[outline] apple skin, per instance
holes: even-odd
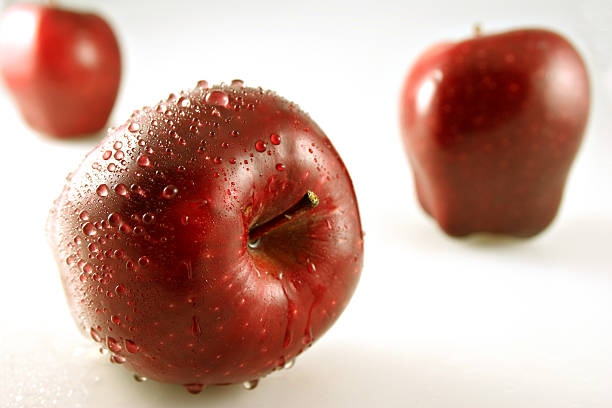
[[[236,383],[255,380],[288,363],[320,337],[340,315],[354,292],[362,268],[363,240],[359,214],[352,183],[343,162],[322,130],[295,105],[271,92],[242,86],[240,81],[209,88],[202,80],[194,90],[171,96],[153,107],[135,112],[125,124],[109,131],[108,136],[91,152],[72,175],[50,213],[48,232],[72,315],[80,329],[112,352],[111,359],[142,376],[163,382],[183,384],[194,393],[204,385]],[[309,191],[317,193],[319,204],[271,230],[249,246],[249,232],[288,210]]]
[[[0,17],[0,73],[8,89],[12,94],[25,121],[37,131],[58,138],[68,138],[87,135],[101,130],[105,127],[116,98],[120,81],[121,65],[119,46],[111,27],[100,17],[93,14],[80,13],[49,6],[26,4],[15,4],[6,9]]]
[[[550,224],[558,210],[569,170],[579,148],[587,122],[590,102],[589,82],[585,66],[580,56],[567,40],[555,33],[539,29],[522,29],[495,35],[479,36],[462,42],[438,44],[423,54],[412,67],[404,83],[400,103],[400,125],[406,152],[412,167],[418,199],[425,211],[436,219],[440,227],[449,235],[460,236],[481,232],[523,237],[535,236]]]

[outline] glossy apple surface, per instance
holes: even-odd
[[[253,381],[285,365],[322,336],[344,310],[357,284],[362,264],[363,242],[357,203],[349,175],[339,156],[321,129],[295,105],[271,92],[242,86],[240,81],[210,88],[203,80],[193,91],[172,96],[154,107],[135,112],[125,124],[111,131],[71,176],[49,217],[49,236],[71,310],[80,329],[112,352],[111,360],[143,376],[165,382],[184,384],[194,393],[204,385]]]
[[[405,81],[400,103],[400,122],[405,148],[413,170],[418,198],[425,211],[434,217],[442,229],[452,236],[464,236],[478,231],[523,237],[536,235],[550,224],[558,210],[569,170],[582,140],[589,111],[589,82],[583,61],[572,45],[557,33],[536,29],[524,29],[493,35],[477,36],[462,42],[440,44],[427,51],[416,61]]]
[[[15,4],[4,11],[0,17],[0,73],[8,89],[12,94],[25,121],[37,131],[59,138],[82,136],[102,130],[106,124],[118,91],[121,69],[119,47],[113,31],[103,19],[96,15],[65,10],[55,7],[27,4]]]

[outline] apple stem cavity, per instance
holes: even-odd
[[[252,249],[256,248],[261,238],[269,232],[282,226],[292,221],[319,205],[319,197],[314,192],[307,190],[303,197],[294,205],[289,209],[268,221],[251,229],[248,235],[248,247]]]

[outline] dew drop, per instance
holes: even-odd
[[[259,152],[265,152],[266,150],[266,143],[261,140],[258,140],[255,144],[255,149]]]
[[[87,211],[82,211],[79,216],[79,217],[82,221],[86,221],[89,220],[89,215]]]
[[[207,104],[216,106],[221,107],[225,107],[228,105],[229,101],[228,95],[225,92],[221,91],[213,91],[208,93],[205,99]]]
[[[277,165],[275,166],[277,171],[284,171],[286,167],[285,166],[285,165],[281,163],[277,163],[279,164],[275,164]]]
[[[258,386],[259,380],[257,379],[253,380],[243,382],[243,388],[245,388],[247,390],[252,390]]]
[[[113,363],[117,364],[121,364],[125,363],[126,359],[126,358],[121,356],[115,355],[111,355],[110,360]]]
[[[131,122],[128,126],[128,130],[131,132],[136,132],[140,129],[140,125],[139,124],[135,122]]]
[[[118,141],[116,141],[113,146],[114,149],[117,150],[121,149],[123,146],[122,142]]]
[[[289,360],[284,364],[283,368],[286,369],[291,369],[295,364],[295,358]]]
[[[183,108],[187,108],[191,106],[191,101],[186,97],[180,97],[177,104]]]
[[[172,185],[167,185],[162,192],[162,197],[165,199],[170,199],[174,198],[177,194],[178,193],[178,189],[176,186]]]
[[[194,394],[199,394],[205,387],[205,385],[203,384],[185,384],[184,387],[189,393]]]
[[[138,166],[143,167],[149,167],[151,166],[151,162],[149,157],[146,155],[141,155],[137,160],[137,162]]]
[[[197,82],[197,88],[203,89],[207,89],[209,88],[209,84],[208,81],[204,80],[201,80]]]
[[[103,341],[102,340],[102,339],[98,332],[92,327],[90,330],[90,334],[94,341],[99,342]]]
[[[83,226],[83,231],[86,235],[91,236],[93,236],[97,234],[97,232],[95,227],[90,221]]]
[[[126,350],[131,353],[137,353],[140,351],[140,347],[130,340],[126,340],[125,342],[126,346]]]
[[[143,223],[147,224],[151,224],[154,223],[155,219],[155,215],[154,214],[150,212],[147,212],[143,214],[142,219]]]
[[[107,217],[109,224],[113,227],[120,227],[122,223],[122,217],[117,213],[112,213]]]
[[[249,240],[247,243],[248,248],[253,249],[254,249],[258,248],[261,242],[261,240],[262,239],[258,238],[254,240]]]
[[[138,264],[141,266],[146,266],[150,263],[150,259],[146,256],[143,256],[138,259]]]
[[[121,346],[114,338],[110,337],[108,337],[107,340],[107,345],[110,351],[117,353],[122,351],[122,347]]]
[[[112,155],[112,151],[108,150],[104,152],[102,156],[103,159],[106,160],[110,159],[110,158]]]
[[[270,136],[270,140],[272,144],[277,145],[279,145],[281,141],[280,137],[278,134],[274,133],[273,132]]]
[[[117,194],[121,196],[127,196],[128,191],[127,186],[123,185],[125,184],[120,183],[115,186],[114,190],[116,193]]]
[[[134,374],[133,377],[135,381],[140,382],[146,382],[148,380],[147,377],[142,376],[137,374]]]
[[[105,184],[101,184],[97,189],[96,191],[97,195],[101,197],[104,197],[108,196],[108,186]]]
[[[114,324],[119,325],[120,325],[121,322],[119,317],[115,315],[112,315],[111,318],[111,320]]]
[[[118,295],[125,295],[127,293],[126,288],[122,285],[120,284],[116,286],[115,291],[117,294]]]
[[[123,160],[125,156],[125,154],[120,150],[119,150],[115,152],[114,156],[116,160]]]

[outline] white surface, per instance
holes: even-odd
[[[612,144],[612,36],[609,27],[612,7],[605,1],[515,1],[498,6],[485,1],[371,2],[287,3],[283,1],[251,2],[132,2],[111,0],[94,4],[111,21],[120,36],[125,63],[121,93],[110,124],[118,124],[133,110],[205,78],[214,83],[241,77],[249,85],[272,89],[302,105],[328,134],[346,162],[356,186],[366,237],[366,261],[360,285],[348,309],[328,334],[298,360],[293,369],[272,374],[250,393],[238,387],[216,387],[193,397],[178,386],[134,382],[128,372],[99,355],[95,344],[81,337],[70,318],[43,228],[52,200],[59,194],[65,178],[97,140],[61,144],[35,134],[23,125],[6,93],[0,92],[2,133],[2,231],[0,241],[2,259],[0,407],[281,407],[517,407],[570,407],[609,408],[612,404]],[[411,62],[424,48],[440,40],[465,38],[476,20],[488,31],[528,25],[548,26],[568,35],[582,51],[592,72],[594,108],[586,138],[571,175],[563,205],[555,223],[539,237],[527,241],[478,239],[456,240],[446,237],[418,206],[397,130],[397,98],[402,79]]]

